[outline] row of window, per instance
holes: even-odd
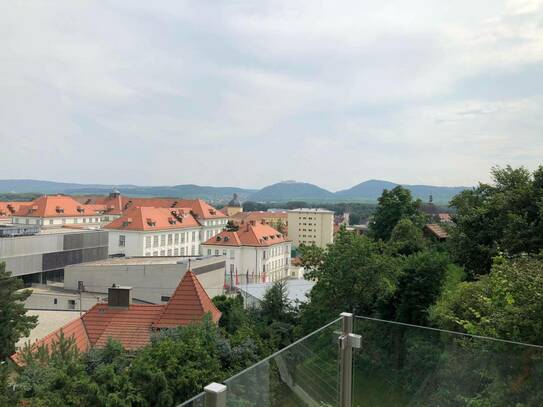
[[[145,248],[151,248],[175,245],[187,243],[191,242],[195,242],[199,239],[196,231],[190,232],[173,233],[156,235],[145,236]]]
[[[96,218],[60,218],[60,222],[55,223],[55,219],[45,219],[37,218],[34,222],[30,222],[31,218],[24,218],[24,224],[48,225],[61,224],[66,224],[68,219],[73,221],[69,223],[77,224],[81,222],[84,224],[89,223],[91,224],[96,223],[100,223],[101,219],[98,217],[94,217]],[[13,218],[13,223],[18,224],[23,224],[23,218]]]
[[[150,251],[145,251],[145,256],[187,256],[198,255],[198,253],[195,246],[193,245],[186,249],[183,247],[171,249],[165,249]]]

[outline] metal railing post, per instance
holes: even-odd
[[[340,383],[339,396],[340,400],[339,407],[352,407],[352,377],[353,355],[353,348],[360,348],[361,337],[352,333],[353,327],[353,314],[344,312],[339,315],[342,317],[342,333],[339,338],[340,352]]]
[[[225,385],[213,382],[208,385],[204,388],[205,396],[205,407],[226,407],[226,396],[227,388]]]

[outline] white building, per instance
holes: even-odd
[[[274,281],[288,277],[291,257],[291,242],[275,229],[268,225],[251,221],[242,226],[236,231],[224,231],[202,243],[203,254],[210,255],[222,255],[226,258],[227,284],[234,285],[244,282],[265,282]]]
[[[79,202],[70,196],[60,195],[45,195],[25,204],[20,203],[19,207],[12,215],[12,222],[18,224],[39,225],[43,227],[61,227],[65,225],[78,225],[98,228],[102,222],[103,207],[98,205],[86,205]]]
[[[166,208],[144,207],[131,207],[120,217],[105,226],[109,233],[109,255],[138,256],[187,256],[199,254],[201,225],[195,218],[189,208]]]
[[[334,212],[328,210],[316,208],[301,208],[288,211],[288,236],[297,248],[300,244],[311,245],[315,245],[324,249],[329,244],[333,243],[333,230]]]

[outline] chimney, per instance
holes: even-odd
[[[253,226],[255,226],[256,223],[255,220],[250,220],[250,224]]]
[[[108,306],[111,307],[128,308],[131,303],[131,291],[132,287],[123,287],[113,284],[112,287],[108,288]]]

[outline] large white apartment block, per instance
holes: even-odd
[[[109,255],[138,256],[188,256],[200,254],[200,237],[201,225],[191,213],[190,208],[165,208],[143,207],[132,207],[121,216],[105,226],[109,233]]]
[[[297,248],[300,244],[311,245],[315,245],[324,249],[329,244],[333,243],[333,230],[334,212],[328,210],[316,208],[301,208],[288,211],[288,236]]]
[[[268,225],[252,221],[241,226],[238,230],[224,231],[202,243],[202,251],[204,255],[220,255],[224,256],[226,263],[227,282],[233,285],[249,283],[276,281],[288,277],[291,258],[291,242],[275,229]]]

